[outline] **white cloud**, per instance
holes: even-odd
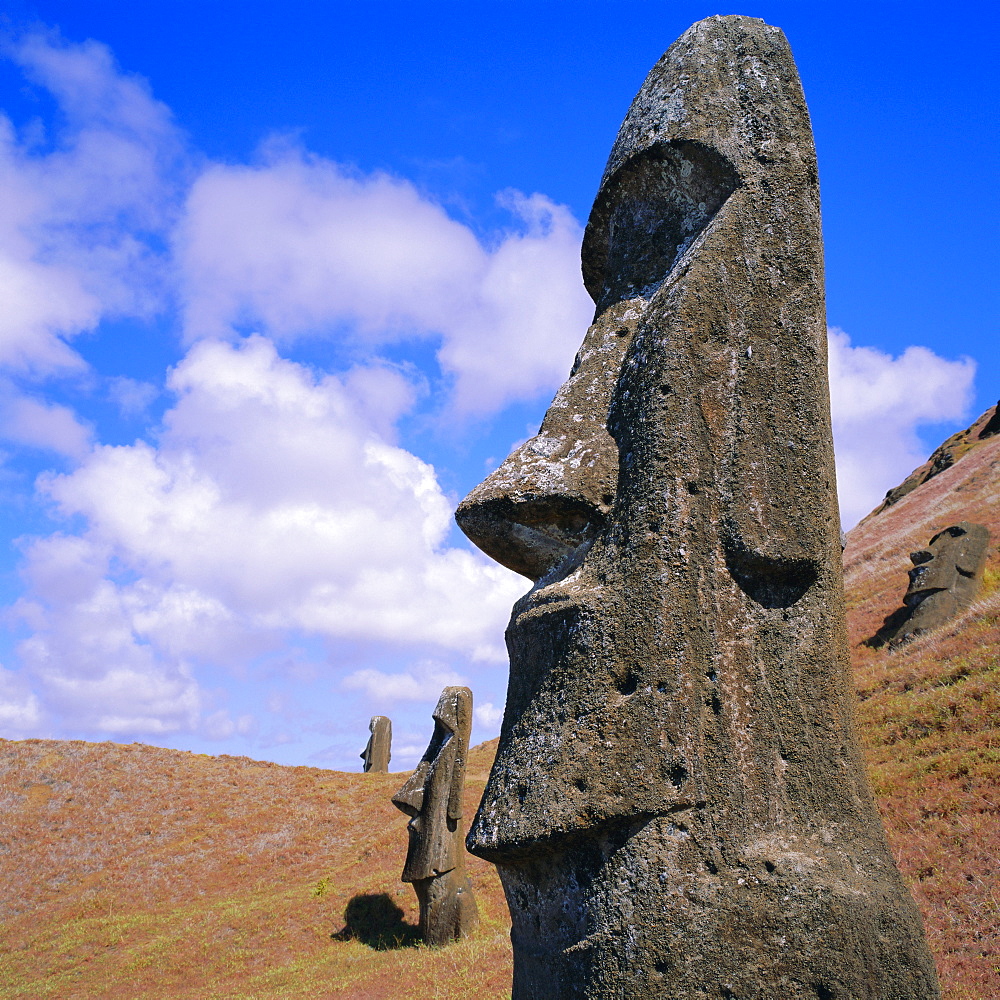
[[[829,357],[832,412],[842,521],[849,528],[878,504],[887,490],[898,484],[926,459],[926,449],[917,435],[918,426],[964,419],[970,406],[976,366],[972,359],[946,360],[924,347],[910,346],[897,358],[872,348],[852,345],[848,334],[833,327],[829,333]]]
[[[107,388],[108,397],[116,404],[122,414],[127,417],[139,416],[144,413],[159,394],[157,387],[151,383],[122,376],[115,376],[108,379]]]
[[[37,122],[18,133],[10,119],[0,114],[0,185],[5,193],[0,203],[0,285],[5,303],[0,319],[0,363],[34,372],[83,368],[82,360],[67,346],[65,339],[92,328],[106,315],[145,315],[158,306],[161,293],[163,258],[151,246],[166,233],[175,205],[182,145],[168,110],[152,98],[144,81],[119,73],[107,48],[93,41],[80,45],[64,44],[55,35],[31,34],[4,49],[4,54],[55,98],[64,119],[58,131],[49,137]]]
[[[161,734],[192,729],[198,721],[202,698],[186,664],[164,662],[133,628],[124,598],[109,580],[87,581],[73,578],[73,561],[66,549],[83,548],[75,538],[62,541],[58,536],[38,544],[49,552],[33,553],[41,561],[52,555],[45,569],[53,585],[36,600],[23,600],[15,607],[24,621],[33,626],[33,634],[18,645],[19,657],[44,704],[63,725],[108,735]],[[86,577],[90,568],[84,562],[80,575]],[[57,563],[63,572],[51,573]]]
[[[243,714],[233,719],[227,710],[222,709],[205,716],[201,726],[201,735],[210,740],[227,740],[238,734],[244,736],[253,734],[257,728],[256,720],[252,714]]]
[[[342,682],[342,687],[347,690],[363,691],[371,701],[382,703],[400,701],[429,701],[436,702],[443,688],[449,686],[466,686],[468,681],[450,668],[431,662],[421,662],[410,671],[390,674],[374,669],[362,669],[349,674]]]
[[[283,339],[307,335],[343,337],[347,326],[358,341],[372,346],[414,337],[440,338],[438,358],[443,371],[454,378],[453,408],[461,413],[491,413],[513,399],[527,399],[561,384],[592,313],[592,303],[583,288],[579,263],[580,227],[568,210],[539,195],[506,194],[502,199],[519,225],[491,250],[408,182],[385,174],[356,175],[333,163],[284,149],[260,167],[216,165],[203,172],[192,188],[175,247],[183,277],[187,332],[190,338],[230,337],[233,325],[256,324],[270,336]]]
[[[504,710],[503,706],[494,706],[492,702],[485,702],[474,709],[474,715],[477,723],[490,733],[496,733],[499,729],[500,724],[503,718]]]
[[[32,692],[23,676],[0,667],[0,730],[6,738],[11,738],[41,735],[44,718],[39,698]]]
[[[94,445],[93,432],[66,406],[39,393],[10,391],[0,409],[0,426],[9,441],[74,459],[75,471],[39,480],[40,495],[64,520],[64,530],[23,543],[25,594],[14,610],[29,635],[18,645],[21,672],[0,671],[0,725],[14,734],[72,730],[116,736],[189,733],[219,741],[258,734],[259,746],[286,743],[300,736],[303,714],[295,696],[263,706],[262,720],[225,708],[205,680],[215,666],[228,667],[247,684],[263,683],[249,664],[268,656],[281,690],[333,683],[375,701],[433,702],[445,685],[464,682],[447,658],[502,671],[504,622],[527,583],[477,554],[448,544],[452,507],[432,466],[396,445],[396,424],[439,386],[433,373],[387,362],[377,354],[417,337],[433,345],[448,387],[429,403],[460,418],[497,413],[510,401],[535,397],[561,384],[593,311],[578,272],[581,227],[568,210],[539,195],[504,194],[512,229],[484,241],[405,180],[382,173],[364,174],[274,143],[256,165],[207,165],[197,175],[169,111],[139,78],[120,73],[106,47],[34,34],[7,48],[6,55],[55,99],[61,124],[50,135],[37,123],[20,129],[0,115],[0,290],[0,362],[23,380],[87,367],[67,341],[113,316],[147,317],[180,301],[189,352],[168,377],[175,402],[148,438],[126,446]],[[844,522],[856,520],[924,458],[916,430],[922,424],[962,417],[975,366],[912,347],[895,359],[831,331],[831,377]],[[280,357],[274,345],[308,337],[332,338],[356,362],[350,370],[324,376]],[[141,416],[159,391],[152,384],[101,371],[108,397],[127,417]],[[377,647],[387,660],[440,655],[395,672],[363,667],[365,651]],[[488,700],[476,708],[477,724],[495,730],[503,711]]]
[[[81,458],[89,449],[91,433],[89,429],[81,424],[73,412],[65,406],[45,403],[22,395],[15,395],[9,388],[6,397],[0,404],[0,435],[10,441],[36,448],[48,450],[73,458]]]
[[[470,551],[446,547],[452,512],[429,465],[378,436],[379,406],[394,414],[408,391],[397,372],[378,371],[388,391],[365,396],[365,375],[320,377],[278,356],[270,341],[257,336],[237,344],[206,342],[196,345],[168,379],[178,401],[166,415],[158,445],[96,446],[72,473],[42,477],[41,487],[63,517],[84,519],[86,530],[38,539],[26,548],[24,572],[31,594],[18,607],[34,634],[20,648],[21,658],[58,714],[104,732],[160,732],[197,727],[202,704],[191,663],[239,663],[294,641],[296,635],[437,648],[485,662],[504,662],[500,639],[511,604],[526,587],[519,578]],[[398,678],[385,681],[396,697],[425,697],[425,690],[454,682],[454,673],[429,670],[410,681]],[[367,672],[368,691],[380,682],[375,672]],[[215,734],[227,727],[217,719],[208,728]]]

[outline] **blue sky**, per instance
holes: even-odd
[[[697,3],[91,3],[7,3],[0,66],[0,275],[8,308],[0,323],[4,639],[0,645],[0,735],[121,740],[353,769],[375,712],[395,719],[397,767],[412,765],[430,734],[430,711],[444,683],[470,683],[477,699],[476,740],[496,734],[507,676],[501,636],[511,602],[528,584],[473,552],[450,522],[453,504],[535,427],[568,368],[591,314],[579,275],[579,239],[607,154],[630,100],[659,54],[697,18],[732,11]],[[824,205],[834,417],[844,523],[854,523],[948,434],[1000,397],[997,351],[997,73],[988,45],[999,24],[990,4],[938,5],[757,3],[738,10],[784,27],[796,55],[816,131]]]

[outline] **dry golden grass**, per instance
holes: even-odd
[[[398,881],[406,843],[405,818],[388,803],[402,776],[349,774],[225,757],[216,758],[143,746],[30,740],[0,743],[0,877],[5,890],[0,899],[0,995],[7,1000],[387,1000],[499,1000],[510,996],[509,922],[493,868],[470,857],[470,869],[484,921],[470,940],[436,951],[411,945],[416,909],[412,890]],[[958,463],[851,533],[845,559],[850,633],[858,691],[860,733],[892,846],[923,913],[947,1000],[986,1000],[1000,995],[1000,878],[1000,585],[1000,554],[992,548],[983,593],[976,605],[949,627],[891,653],[862,645],[898,604],[906,584],[907,555],[941,528],[962,519],[984,522],[1000,542],[1000,437],[970,447]],[[480,797],[495,747],[488,743],[473,751],[466,793],[467,820]],[[368,934],[344,935],[344,911],[358,897],[367,897],[378,918]]]
[[[859,728],[877,798],[896,858],[920,907],[947,1000],[987,1000],[1000,994],[1000,597],[1000,435],[970,447],[955,465],[852,531],[845,554],[845,582],[849,608],[848,621],[859,702]],[[910,552],[924,547],[934,533],[962,519],[983,523],[990,529],[992,542],[980,597],[973,607],[945,627],[891,652],[862,645],[900,604],[906,588]]]
[[[363,775],[282,766],[229,757],[216,758],[144,746],[32,740],[0,743],[0,805],[5,817],[0,839],[1,917],[4,927],[0,956],[0,997],[62,1000],[342,998],[377,1000],[388,997],[509,998],[509,925],[500,886],[492,867],[471,857],[470,872],[484,919],[475,937],[440,952],[409,944],[416,921],[415,894],[398,879],[406,849],[405,818],[388,800],[402,782],[401,775]],[[357,896],[371,896],[381,905],[386,941],[353,939],[343,934],[346,905]],[[489,743],[472,752],[465,804],[470,818],[481,794],[495,746]],[[394,930],[404,946],[391,947]]]

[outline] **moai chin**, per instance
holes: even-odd
[[[497,758],[468,839],[469,850],[497,864],[511,910],[515,1000],[573,1000],[626,997],[671,1000],[923,1000],[940,996],[918,913],[892,861],[854,737],[828,393],[818,179],[808,114],[789,47],[781,31],[755,19],[728,15],[699,21],[676,42],[651,71],[621,127],[592,210],[583,244],[583,274],[597,311],[570,373],[538,432],[463,502],[456,517],[482,550],[535,582],[515,607],[506,633],[512,669]]]
[[[985,526],[969,522],[960,522],[939,532],[932,537],[927,547],[909,555],[914,568],[909,571],[909,586],[903,598],[903,607],[890,617],[871,644],[897,646],[944,624],[972,603],[980,587],[990,539],[989,531]]]
[[[420,906],[420,932],[426,944],[440,946],[465,936],[478,925],[478,911],[470,882],[466,874],[462,822],[462,796],[472,720],[472,692],[466,687],[445,687],[434,711],[435,728],[428,748],[415,771],[391,801],[411,818],[408,825],[409,845],[401,880],[413,884]]]
[[[391,747],[392,731],[391,720],[384,716],[373,716],[370,721],[370,737],[365,749],[360,755],[364,763],[363,768],[364,772],[387,773],[391,757]]]

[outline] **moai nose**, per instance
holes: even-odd
[[[586,230],[583,249],[583,274],[586,287],[597,305],[597,315],[586,336],[569,377],[550,406],[537,436],[515,450],[505,462],[464,500],[455,515],[461,528],[478,547],[502,564],[536,582],[564,566],[575,565],[574,557],[603,529],[614,501],[618,474],[618,448],[607,428],[608,410],[625,354],[652,296],[738,185],[738,174],[721,154],[702,144],[682,140],[658,144],[619,164],[603,185]]]
[[[456,521],[471,541],[497,562],[537,582],[564,564],[602,529],[613,502],[618,470],[618,450],[606,427],[609,402],[638,312],[619,307],[609,309],[591,326],[571,373],[548,410],[537,435],[516,449],[502,465],[470,493],[456,510]]]
[[[507,462],[469,495],[456,512],[457,521],[467,536],[490,557],[510,569],[537,582],[565,562],[584,544],[590,541],[602,527],[607,506],[598,497],[590,496],[586,480],[578,484],[565,481],[574,477],[559,474],[560,461],[549,463],[557,468],[556,475],[532,477],[524,474],[525,459],[534,454],[545,458],[548,449],[567,451],[560,439],[540,433],[515,452]],[[519,465],[515,477],[510,466]]]
[[[609,408],[625,354],[646,309],[646,299],[640,295],[612,302],[603,307],[588,330],[568,378],[550,405],[537,435],[519,447],[457,507],[456,520],[467,536],[492,559],[536,582],[571,563],[574,557],[603,530],[615,500],[618,472],[618,448],[607,427]]]

